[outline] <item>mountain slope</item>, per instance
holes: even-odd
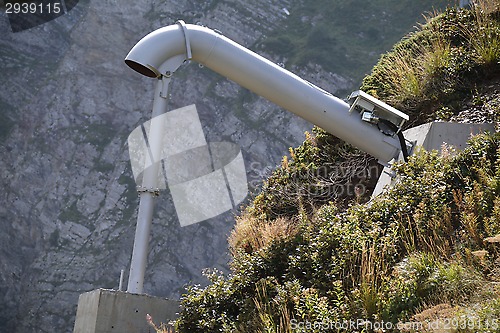
[[[117,288],[121,269],[128,271],[133,239],[138,200],[129,163],[126,138],[134,128],[150,118],[153,81],[138,76],[124,65],[123,58],[134,44],[150,31],[182,19],[189,23],[199,22],[222,32],[239,43],[262,52],[277,63],[293,55],[266,47],[266,40],[282,33],[282,27],[293,24],[307,2],[295,0],[155,1],[98,1],[82,0],[67,14],[45,24],[17,33],[12,33],[5,11],[0,11],[0,62],[2,86],[0,90],[0,165],[3,188],[0,198],[0,268],[0,331],[19,332],[68,332],[72,330],[78,294],[96,288]],[[282,151],[301,142],[305,130],[312,126],[211,72],[190,63],[179,71],[172,83],[171,109],[196,103],[208,141],[232,141],[241,145],[247,166],[250,184],[256,188],[266,174],[280,162]],[[227,237],[234,223],[233,211],[209,221],[184,228],[180,227],[167,190],[158,200],[154,219],[145,291],[156,296],[179,297],[187,282],[204,284],[208,281],[200,273],[205,267],[216,267],[227,272]],[[327,70],[311,60],[289,64],[300,76],[333,93],[345,92],[357,87],[360,80]],[[408,31],[413,23],[391,32],[400,14],[387,7],[384,20],[372,20],[375,29],[387,29],[384,39],[389,45],[401,37],[399,31]],[[301,24],[301,33],[312,30],[315,24],[326,25],[336,13],[318,16],[319,7],[309,14],[316,19]],[[417,8],[407,8],[408,22],[414,22],[423,11],[432,9],[429,0]],[[322,49],[322,39],[311,41],[315,50]],[[362,63],[359,71],[367,71],[372,64]],[[371,1],[374,7],[387,1]],[[357,35],[349,38],[367,40]],[[291,10],[289,17],[282,8]]]
[[[342,330],[357,332],[399,331],[410,332],[500,332],[500,291],[498,287],[500,267],[500,134],[485,134],[472,138],[463,153],[444,148],[443,153],[418,151],[407,162],[394,167],[399,180],[390,190],[366,204],[361,186],[344,196],[337,196],[332,185],[357,185],[367,174],[369,163],[365,163],[365,174],[356,169],[367,159],[360,152],[347,148],[331,135],[317,128],[314,135],[308,134],[302,146],[290,150],[290,158],[284,156],[281,166],[265,182],[262,191],[240,216],[230,237],[232,256],[231,273],[226,275],[216,271],[207,274],[213,283],[205,288],[191,287],[183,298],[183,308],[176,326],[180,332],[335,332]],[[420,31],[406,37],[384,56],[364,82],[364,86],[414,116],[414,124],[447,116],[471,120],[500,120],[497,73],[500,68],[500,53],[494,51],[488,61],[477,47],[492,48],[500,41],[500,8],[497,1],[483,0],[470,10],[451,9],[431,20]],[[336,184],[325,181],[330,176],[334,178],[340,170],[351,176]],[[412,91],[413,84],[420,88]]]

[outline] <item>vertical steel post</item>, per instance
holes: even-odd
[[[161,141],[163,134],[162,123],[154,120],[155,117],[161,115],[167,111],[169,77],[162,76],[158,79],[155,91],[153,107],[152,118],[148,135],[149,147],[149,155],[152,160],[152,165],[144,169],[142,188],[145,190],[140,192],[140,199],[136,230],[127,290],[126,292],[140,294],[143,292],[143,286],[149,248],[149,240],[151,228],[154,207],[155,197],[158,185],[158,174],[161,163],[159,156],[161,152]]]
[[[120,274],[119,286],[118,290],[121,291],[123,291],[123,286],[124,274],[125,270],[123,269],[121,269]]]

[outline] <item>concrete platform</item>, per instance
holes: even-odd
[[[78,305],[74,329],[73,333],[111,333],[115,332],[124,333],[151,333],[155,330],[147,324],[146,314],[150,314],[153,318],[155,324],[166,323],[175,319],[179,310],[179,302],[153,296],[138,294],[133,294],[121,291],[102,289],[97,289],[80,295]]]
[[[405,137],[408,141],[415,142],[415,147],[421,147],[428,151],[436,150],[440,153],[444,144],[457,150],[463,150],[467,145],[467,141],[474,135],[486,132],[495,133],[495,125],[487,123],[479,124],[460,123],[438,122],[431,122],[407,130],[403,132]],[[393,174],[390,168],[385,167],[380,177],[371,198],[375,197],[383,192],[386,187],[391,185],[394,181]]]

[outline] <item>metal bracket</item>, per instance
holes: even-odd
[[[396,178],[397,176],[396,172],[391,168],[393,167],[385,167],[383,171],[383,173],[387,174],[392,180]]]
[[[160,97],[164,98],[168,98],[169,83],[173,75],[178,68],[182,65],[185,60],[185,55],[179,55],[169,59],[160,66],[160,70],[163,74],[157,78],[162,81],[162,88],[160,92]]]
[[[169,86],[171,74],[168,76],[163,76],[161,77],[161,81],[162,87],[160,93],[160,97],[167,99],[168,97]]]
[[[137,193],[138,191],[139,195],[145,193],[149,193],[153,195],[154,197],[158,197],[160,194],[160,189],[156,188],[157,189],[143,187],[141,186],[137,186]]]
[[[351,106],[349,111],[350,113],[356,110],[360,112],[364,121],[373,124],[377,124],[380,119],[384,119],[395,125],[399,130],[397,132],[401,129],[404,123],[409,120],[409,116],[402,112],[392,107],[370,95],[360,90],[359,90],[352,93],[348,98],[349,103]]]
[[[392,168],[392,165],[390,163],[380,160],[376,161],[383,166],[387,168]]]
[[[168,85],[169,81],[173,74],[181,65],[187,61],[192,59],[192,52],[191,47],[188,30],[184,21],[180,20],[176,22],[180,27],[182,31],[184,37],[186,49],[186,55],[181,54],[174,56],[170,58],[160,65],[158,71],[162,75],[157,78],[162,80],[164,84],[160,96],[163,98],[167,98]]]
[[[186,46],[186,58],[187,60],[191,60],[192,58],[192,54],[190,42],[189,37],[188,30],[184,21],[182,20],[178,20],[176,23],[180,26],[184,35],[185,42]]]

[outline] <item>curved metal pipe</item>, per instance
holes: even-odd
[[[180,23],[161,28],[147,35],[136,44],[125,58],[126,64],[136,71],[149,77],[159,77],[166,74],[166,62],[173,57],[185,55],[186,60],[191,59],[209,68],[274,103],[292,112],[384,162],[388,162],[397,156],[400,150],[398,139],[383,134],[375,127],[363,121],[357,112],[349,112],[349,104],[336,97],[231,40],[208,28],[181,22]]]

